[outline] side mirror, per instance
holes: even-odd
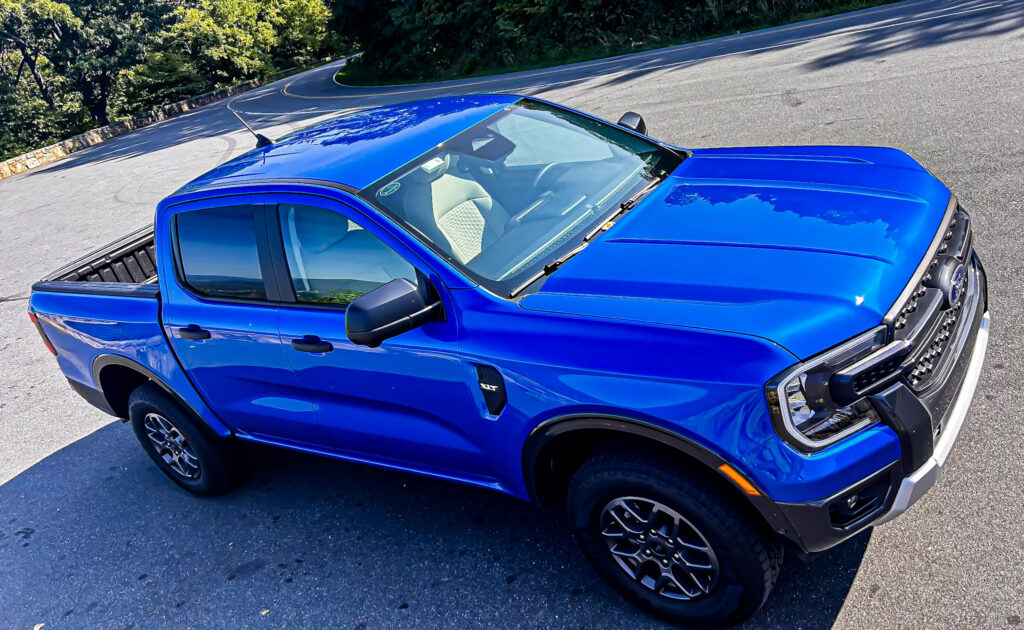
[[[371,347],[377,347],[385,340],[429,322],[440,319],[441,307],[440,300],[427,305],[424,292],[407,279],[397,278],[363,295],[349,304],[346,311],[345,325],[348,338],[354,343]]]
[[[645,122],[642,116],[636,112],[628,111],[620,117],[617,124],[631,129],[638,133],[647,135],[647,128]]]

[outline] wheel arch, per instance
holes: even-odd
[[[140,386],[148,382],[153,382],[165,392],[180,406],[198,420],[199,425],[208,431],[214,437],[223,437],[231,434],[231,430],[217,421],[211,422],[200,413],[158,375],[149,368],[134,360],[118,355],[105,354],[97,357],[92,364],[93,381],[100,394],[117,417],[127,421],[129,416],[128,403],[132,392]]]
[[[740,503],[752,508],[772,531],[790,540],[796,540],[796,534],[789,522],[771,499],[754,481],[743,475],[759,492],[759,496],[752,496],[739,488],[719,467],[725,465],[735,468],[719,455],[687,438],[650,423],[626,417],[596,414],[584,414],[557,417],[542,423],[533,429],[527,439],[522,452],[522,469],[526,488],[532,502],[541,507],[550,507],[563,499],[573,473],[594,449],[612,439],[622,440],[624,445],[649,448],[672,454],[735,497],[741,497]]]

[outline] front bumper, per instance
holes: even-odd
[[[926,493],[937,481],[941,469],[950,453],[962,427],[977,386],[988,345],[990,314],[986,311],[983,315],[980,326],[977,332],[974,347],[963,382],[945,423],[945,428],[934,448],[932,456],[921,466],[910,475],[902,480],[889,510],[872,523],[878,525],[888,522],[901,514]]]
[[[900,437],[902,454],[898,461],[825,498],[816,501],[775,504],[789,523],[787,535],[802,551],[813,553],[828,549],[871,526],[886,523],[904,512],[934,486],[960,432],[978,384],[988,344],[990,319],[987,301],[987,283],[983,268],[977,256],[972,256],[970,270],[973,299],[956,339],[949,348],[958,353],[939,383],[922,392],[914,392],[902,381],[871,397],[883,419]]]

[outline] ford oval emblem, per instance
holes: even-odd
[[[959,264],[954,271],[950,279],[950,284],[946,291],[947,303],[951,306],[957,304],[963,295],[966,284],[966,270],[963,264]]]

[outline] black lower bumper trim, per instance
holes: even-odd
[[[93,406],[110,415],[117,415],[115,411],[111,409],[103,393],[96,389],[89,387],[70,378],[67,379],[72,389]]]
[[[796,535],[793,540],[805,553],[816,553],[828,549],[857,534],[886,511],[890,506],[895,495],[894,489],[902,478],[902,467],[898,461],[886,468],[826,498],[815,501],[796,503],[776,503],[781,512],[785,515]],[[867,502],[868,509],[859,512],[847,505],[847,501],[856,495],[857,501]],[[843,517],[850,513],[849,520]]]

